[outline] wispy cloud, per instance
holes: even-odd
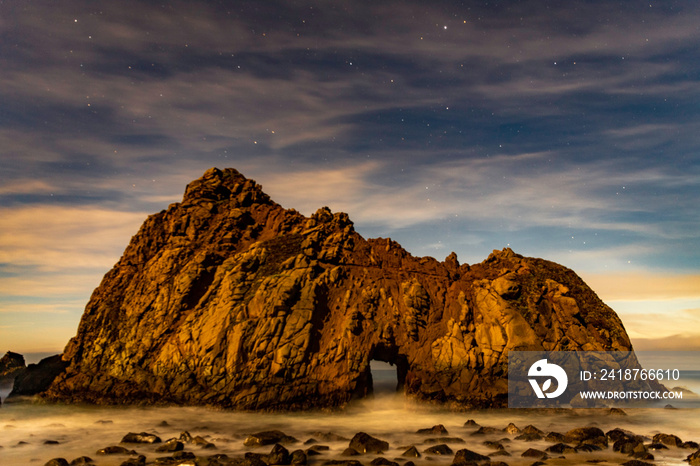
[[[32,206],[30,207],[0,209],[4,227],[0,233],[0,263],[23,267],[29,266],[40,272],[59,272],[67,270],[107,270],[116,262],[128,241],[147,216],[142,213],[120,212],[106,209],[53,206]]]

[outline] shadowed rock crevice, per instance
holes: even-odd
[[[211,169],[187,186],[183,200],[148,218],[89,300],[75,337],[68,343],[63,358],[68,367],[44,394],[48,399],[108,403],[166,403],[201,404],[244,409],[297,409],[341,406],[354,397],[372,393],[370,361],[374,359],[395,364],[399,383],[406,395],[455,403],[460,406],[503,406],[507,398],[507,353],[511,350],[631,350],[630,341],[617,315],[597,297],[574,272],[550,261],[523,257],[508,249],[494,251],[482,264],[460,264],[454,252],[442,262],[430,257],[414,257],[391,239],[365,239],[356,232],[348,216],[323,207],[309,217],[274,203],[258,184],[232,169]]]

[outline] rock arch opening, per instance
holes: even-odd
[[[406,357],[398,353],[397,347],[389,348],[381,346],[373,349],[370,354],[370,361],[367,370],[368,375],[367,380],[367,395],[373,395],[403,393],[404,391],[406,375],[408,371],[408,365]]]

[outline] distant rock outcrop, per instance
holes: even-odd
[[[183,201],[147,219],[114,268],[107,273],[87,305],[76,336],[67,345],[63,358],[69,365],[45,394],[48,399],[116,403],[132,402],[202,404],[245,409],[294,409],[337,406],[372,392],[370,361],[376,359],[396,364],[400,386],[407,393],[424,399],[451,401],[464,406],[504,406],[507,399],[507,351],[512,350],[631,350],[631,343],[619,319],[572,270],[545,260],[519,256],[509,249],[494,251],[482,264],[460,265],[454,252],[443,263],[430,257],[413,257],[392,239],[365,239],[355,231],[348,215],[321,208],[309,218],[272,202],[259,185],[232,169],[211,169],[187,187]]]
[[[12,388],[16,377],[24,370],[26,366],[24,357],[20,354],[9,351],[0,359],[0,390],[6,390],[10,391]],[[0,398],[0,405],[2,404],[2,400]]]
[[[2,384],[11,383],[19,372],[21,372],[26,366],[25,360],[23,355],[9,351],[0,359],[0,383]]]
[[[63,372],[68,364],[62,359],[61,355],[56,355],[42,359],[36,364],[30,364],[23,371],[19,372],[15,379],[13,388],[8,397],[25,396],[32,396],[46,391],[57,376]]]

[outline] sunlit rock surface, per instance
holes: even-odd
[[[340,406],[354,397],[367,395],[373,389],[369,361],[376,359],[396,364],[401,389],[412,396],[470,406],[504,406],[507,399],[507,351],[512,350],[631,350],[631,344],[620,320],[573,271],[549,261],[519,256],[509,249],[493,252],[482,264],[461,265],[453,253],[442,262],[429,257],[415,258],[391,239],[365,239],[357,233],[347,215],[322,208],[309,218],[275,204],[256,183],[232,169],[211,169],[188,186],[182,201],[148,218],[113,269],[107,273],[87,305],[76,336],[67,345],[63,358],[70,364],[45,395],[48,399],[110,403],[165,403],[202,404],[245,409],[296,409]]]

